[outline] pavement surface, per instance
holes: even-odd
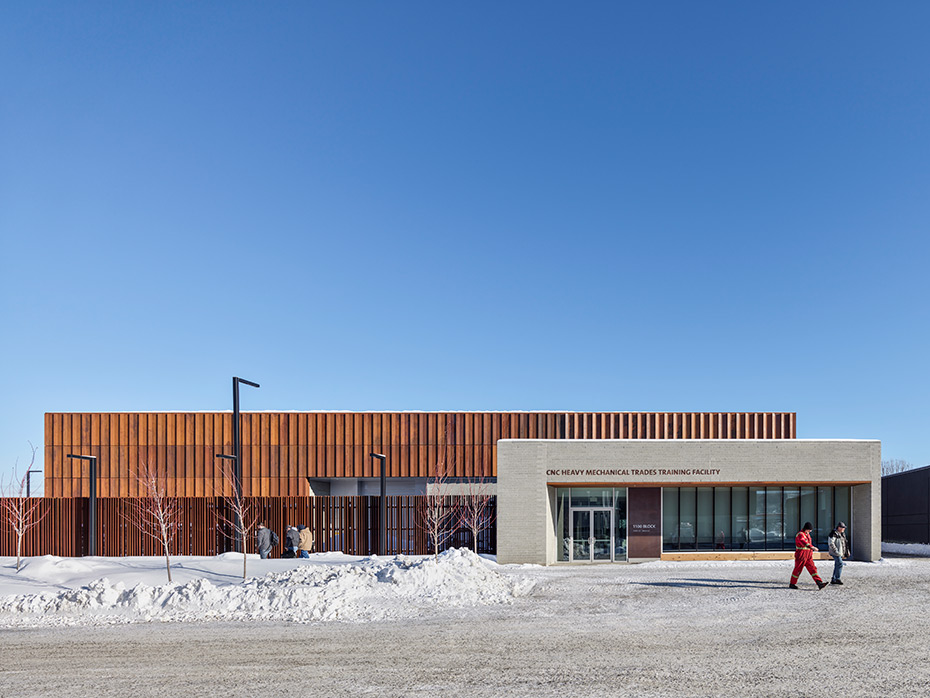
[[[930,559],[894,558],[878,563],[851,563],[844,573],[846,584],[818,591],[807,575],[797,592],[787,589],[790,562],[683,563],[505,568],[507,574],[531,576],[538,581],[532,593],[509,604],[432,612],[428,608],[417,618],[373,622],[193,624],[151,623],[119,626],[0,630],[0,696],[435,696],[730,696],[930,696]],[[828,579],[832,564],[819,564],[822,574]]]

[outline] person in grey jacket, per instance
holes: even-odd
[[[272,547],[278,543],[278,538],[277,534],[266,527],[264,523],[259,523],[255,533],[256,537],[256,547],[262,559],[266,559],[271,551]]]
[[[842,585],[841,576],[842,569],[844,565],[843,559],[849,557],[850,552],[848,542],[846,538],[845,531],[846,527],[844,522],[840,521],[829,535],[828,539],[829,553],[834,561],[834,569],[830,584]]]
[[[298,552],[299,538],[299,532],[297,528],[293,526],[288,526],[285,535],[285,546],[287,550],[291,551],[296,558]]]

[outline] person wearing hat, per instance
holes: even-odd
[[[311,530],[301,523],[298,527],[298,556],[301,558],[309,558],[310,553],[313,551],[313,535]]]
[[[850,551],[847,539],[845,533],[846,526],[844,522],[840,521],[836,525],[835,529],[830,533],[828,538],[829,552],[834,561],[834,568],[830,584],[842,585],[841,576],[842,569],[845,565],[843,559],[849,557]]]
[[[298,556],[299,534],[297,527],[288,524],[285,534],[285,540],[286,544],[285,548],[286,556],[292,558]]]
[[[821,578],[813,561],[813,552],[819,549],[812,544],[810,533],[813,525],[809,522],[805,522],[800,532],[796,535],[795,564],[794,570],[790,579],[789,588],[794,589],[798,589],[797,580],[803,569],[807,569],[818,586],[818,590],[821,590],[828,585]]]
[[[256,542],[256,549],[259,553],[262,559],[268,558],[272,548],[278,544],[279,540],[277,534],[266,527],[264,522],[260,522],[255,532]]]

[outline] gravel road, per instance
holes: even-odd
[[[769,562],[507,568],[507,573],[537,578],[535,591],[511,604],[432,613],[427,609],[416,619],[362,623],[270,624],[163,624],[0,631],[0,696],[337,696],[360,695],[393,696],[459,695],[476,696],[810,696],[816,694],[851,696],[927,696],[930,684],[930,560],[893,558],[877,564],[851,563],[844,573],[848,584],[818,592],[808,576],[799,592],[786,589],[791,564]],[[820,564],[828,577],[830,564]]]

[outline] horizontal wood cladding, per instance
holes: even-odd
[[[442,465],[452,477],[497,476],[497,440],[505,438],[578,439],[796,439],[795,413],[483,412],[361,412],[242,413],[241,435],[244,494],[251,496],[302,496],[310,493],[307,478],[376,477],[380,474],[369,453],[385,453],[389,477],[432,477]],[[89,463],[66,458],[67,453],[98,456],[98,494],[102,497],[139,496],[134,473],[147,464],[166,480],[171,496],[211,497],[226,493],[224,462],[215,458],[218,453],[232,454],[232,413],[46,413],[45,418],[45,495],[53,497],[89,497]]]

